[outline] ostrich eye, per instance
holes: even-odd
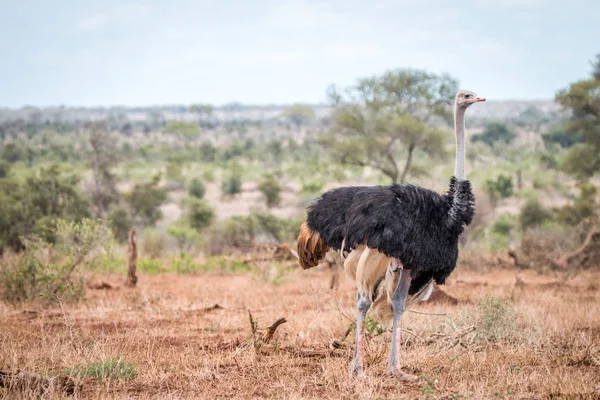
[[[470,94],[466,94],[465,97],[465,98],[469,98],[472,96]]]

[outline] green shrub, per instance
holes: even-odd
[[[189,252],[200,242],[201,236],[198,231],[192,228],[184,226],[172,226],[168,228],[168,232],[176,241],[180,252]]]
[[[233,249],[248,249],[253,245],[256,228],[255,220],[250,216],[233,216],[211,227],[208,233],[207,250],[210,255],[223,254],[226,250]]]
[[[239,272],[245,272],[250,270],[249,266],[244,260],[236,258],[227,258],[220,256],[214,257],[208,257],[205,264],[201,268],[207,271],[214,271]]]
[[[153,225],[162,217],[162,213],[159,207],[167,200],[168,195],[166,190],[159,187],[160,175],[156,175],[151,181],[135,185],[131,191],[125,197],[131,208],[134,218],[143,225]]]
[[[514,191],[513,184],[511,176],[501,174],[494,180],[486,180],[486,187],[491,200],[494,201],[498,199],[506,198],[512,196]]]
[[[267,175],[263,181],[259,183],[258,188],[265,197],[266,201],[268,207],[272,207],[278,205],[281,199],[281,194],[282,188],[280,184],[278,179],[273,175]]]
[[[164,253],[167,247],[167,238],[165,234],[153,228],[147,228],[142,232],[141,243],[142,254],[153,259],[160,258]]]
[[[213,209],[205,200],[201,200],[194,198],[189,198],[186,202],[186,218],[189,225],[198,231],[201,231],[210,225],[211,225],[215,218],[215,214]]]
[[[207,182],[214,183],[216,180],[215,174],[213,170],[211,169],[207,169],[203,171],[201,175],[202,179]]]
[[[222,183],[222,191],[223,195],[227,196],[231,196],[242,192],[242,175],[240,166],[234,165],[224,179]]]
[[[188,189],[188,194],[192,197],[199,199],[203,199],[205,195],[206,190],[204,185],[200,179],[196,178],[194,178],[189,182]]]
[[[93,265],[95,260],[105,254],[110,252],[110,244],[112,237],[110,230],[104,222],[84,218],[81,222],[68,222],[61,220],[56,221],[56,244],[52,245],[37,236],[26,240],[26,249],[9,262],[0,262],[0,273],[2,285],[2,297],[9,302],[18,302],[30,300],[40,300],[47,303],[58,301],[77,301],[84,298],[84,282],[80,267],[86,265]],[[54,256],[50,258],[51,248],[54,252]]]
[[[541,205],[537,199],[529,199],[521,209],[520,217],[520,221],[521,227],[523,231],[527,230],[528,228],[540,226],[547,221],[551,220],[552,216],[550,212]]]
[[[155,274],[159,273],[163,271],[162,264],[161,260],[147,259],[137,259],[137,271],[150,274]]]
[[[504,215],[495,220],[491,228],[493,233],[504,236],[508,236],[512,230],[515,226],[514,220],[510,216]]]
[[[310,181],[308,182],[303,182],[302,185],[302,193],[307,194],[311,194],[318,193],[322,190],[323,186],[322,182],[316,181]]]
[[[189,255],[185,254],[181,254],[180,256],[172,260],[171,271],[178,273],[187,274],[191,274],[195,273],[200,270],[203,269],[201,265],[193,261]]]

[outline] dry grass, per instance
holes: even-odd
[[[388,332],[368,339],[366,366],[369,381],[353,381],[347,376],[352,346],[336,350],[331,356],[313,357],[299,350],[325,350],[333,340],[342,338],[351,321],[345,315],[353,316],[354,292],[350,282],[343,282],[338,290],[330,290],[328,272],[295,270],[287,275],[282,283],[276,285],[251,274],[159,275],[141,276],[137,288],[89,291],[86,303],[43,310],[30,304],[15,307],[0,303],[0,369],[15,371],[19,369],[46,376],[69,371],[80,371],[76,378],[82,385],[79,398],[254,398],[261,397],[292,398],[505,399],[600,399],[600,294],[598,273],[581,275],[564,284],[556,283],[553,278],[522,273],[517,280],[514,272],[505,270],[482,274],[458,271],[445,288],[449,294],[468,302],[457,306],[446,304],[420,304],[415,310],[422,312],[441,312],[447,315],[407,314],[403,325],[411,332],[404,335],[403,353],[405,369],[423,378],[416,384],[405,384],[384,376],[389,338]],[[497,325],[502,333],[497,337],[488,336],[478,324],[482,308],[476,303],[487,294],[507,297],[512,311],[506,314],[515,323]],[[267,351],[251,345],[247,308],[251,310],[262,329],[280,317],[286,317],[288,322],[279,327]],[[0,398],[34,397],[0,389]],[[104,369],[121,362],[128,373]],[[124,281],[124,277],[108,276],[102,278],[112,282]],[[466,332],[472,323],[478,326]]]

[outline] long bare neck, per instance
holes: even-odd
[[[455,122],[456,146],[456,154],[455,169],[454,176],[458,181],[462,181],[466,180],[465,169],[465,136],[464,127],[465,111],[467,110],[461,107],[455,106],[455,112],[454,116]]]

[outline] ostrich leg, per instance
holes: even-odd
[[[356,334],[354,356],[350,368],[350,377],[356,376],[363,379],[367,378],[363,369],[363,352],[364,330],[364,321],[366,314],[372,303],[371,299],[366,295],[362,295],[358,291],[356,301],[357,305]]]
[[[404,310],[405,303],[408,293],[411,281],[411,270],[400,269],[396,271],[401,275],[392,297],[393,318],[392,335],[388,365],[388,374],[398,378],[404,381],[417,381],[418,377],[405,373],[401,370],[400,361],[401,329],[400,325]]]

